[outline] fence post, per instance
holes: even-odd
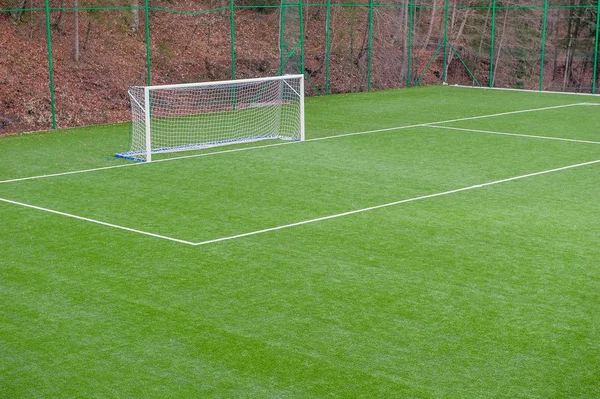
[[[235,78],[235,29],[234,8],[235,10],[234,4],[234,0],[229,0],[230,16],[230,41],[231,63],[231,79],[234,80]]]
[[[149,0],[145,0],[144,4],[145,24],[145,29],[146,51],[146,68],[147,76],[146,83],[149,87],[151,84],[151,49],[150,34],[149,11]]]
[[[329,68],[330,46],[330,35],[331,13],[331,0],[327,0],[326,18],[325,35],[326,35],[325,40],[326,40],[325,49],[325,95],[329,94]]]
[[[411,87],[411,70],[412,66],[411,64],[412,52],[413,30],[413,0],[409,0],[408,7],[409,7],[408,12],[409,13],[408,20],[408,40],[407,47],[408,45],[407,54],[407,87]]]
[[[488,87],[493,87],[494,77],[494,73],[493,69],[494,65],[495,47],[495,33],[496,11],[496,0],[492,0],[492,5],[491,3],[492,11],[491,31],[490,42],[490,58],[489,77]]]
[[[542,33],[541,43],[540,64],[539,87],[539,91],[543,91],[543,80],[545,61],[545,48],[546,38],[547,22],[548,0],[544,0],[543,10]]]
[[[373,14],[374,0],[369,0],[369,22],[368,20],[369,26],[368,37],[367,70],[367,91],[371,92],[371,79],[372,57],[373,35]]]
[[[598,1],[597,8],[596,26],[595,35],[594,61],[593,73],[592,92],[594,94],[596,94],[597,80],[598,60],[599,56],[598,51],[599,53],[599,42],[600,36],[599,38],[600,22],[600,1]]]
[[[286,47],[285,42],[285,10],[286,4],[285,0],[281,0],[279,7],[280,16],[279,23],[279,63],[278,74],[283,74],[283,69],[286,58],[284,54],[284,48]],[[230,0],[231,4],[234,0]]]
[[[446,74],[447,68],[447,63],[448,53],[447,49],[448,39],[448,30],[449,8],[449,0],[445,0],[445,5],[444,30],[443,45],[443,55],[442,78],[442,83],[446,83],[447,78]]]
[[[305,74],[305,53],[304,36],[305,38],[304,31],[304,24],[303,19],[304,5],[303,0],[299,0],[299,31],[300,49],[301,52],[300,57],[300,64],[301,74]]]
[[[57,128],[56,122],[55,105],[55,92],[53,74],[53,64],[52,47],[51,28],[50,13],[49,0],[45,0],[45,7],[46,29],[47,48],[48,58],[49,85],[50,95],[51,112],[52,124],[52,130]]]

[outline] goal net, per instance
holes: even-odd
[[[153,154],[202,149],[210,147],[269,139],[304,141],[304,75],[287,75],[277,77],[172,85],[137,87],[129,88],[128,93],[131,101],[132,123],[130,142],[128,151],[115,154],[118,157],[138,161],[151,162]]]

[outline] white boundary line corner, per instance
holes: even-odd
[[[236,239],[299,226],[361,213],[383,208],[432,198],[444,196],[452,194],[495,185],[499,184],[542,175],[596,164],[600,164],[600,159],[597,160],[575,164],[527,174],[512,177],[474,185],[432,194],[424,195],[373,206],[330,215],[325,216],[260,230],[229,236],[194,243],[193,245],[198,246]]]
[[[596,164],[600,164],[600,159],[591,161],[535,172],[464,187],[456,189],[399,200],[387,203],[320,217],[277,226],[259,230],[197,242],[180,239],[114,224],[55,210],[8,199],[0,198],[0,202],[2,202],[50,213],[104,226],[165,240],[193,246],[199,246],[226,241],[294,227],[371,211],[379,209],[412,202],[434,198],[500,184],[518,180]]]
[[[104,226],[153,237],[188,245],[195,245],[192,242],[158,234],[152,233],[137,229],[122,226],[111,223],[105,222],[90,218],[80,216],[47,208],[24,203],[4,198],[0,198],[0,202],[8,203],[19,206],[37,210],[75,219]]]

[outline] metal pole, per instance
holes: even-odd
[[[300,85],[299,89],[300,91],[299,95],[300,99],[300,139],[301,141],[305,141],[305,118],[304,87],[304,76],[303,73],[300,77]]]
[[[300,73],[304,74],[305,70],[305,58],[304,34],[303,11],[304,7],[303,0],[299,0],[298,9],[299,7],[299,28],[300,52],[301,50],[300,59]]]
[[[235,29],[234,8],[234,0],[230,0],[229,4],[230,10],[230,40],[231,62],[231,79],[234,80],[235,78]]]
[[[592,89],[592,93],[596,95],[597,79],[598,64],[599,52],[599,42],[600,36],[599,38],[600,24],[600,1],[598,1],[597,7],[596,30],[595,38],[594,59],[593,76]]]
[[[326,19],[325,33],[326,37],[325,52],[325,91],[326,95],[329,94],[329,69],[330,47],[330,36],[331,14],[331,0],[327,0]]]
[[[146,162],[151,162],[152,160],[151,130],[151,108],[150,103],[151,99],[150,94],[150,87],[146,86],[144,89],[144,109],[145,131],[145,135],[146,157]]]
[[[53,64],[52,49],[51,28],[50,13],[49,0],[45,0],[45,6],[46,28],[47,45],[48,61],[49,81],[50,99],[51,107],[52,129],[57,129],[55,107],[55,94],[53,74]]]
[[[147,72],[146,81],[146,85],[151,85],[151,48],[150,35],[149,12],[149,0],[145,0],[144,6],[145,20],[145,29],[146,51],[146,66]]]
[[[543,16],[542,25],[541,49],[540,60],[540,65],[539,86],[539,90],[542,91],[543,89],[543,80],[545,61],[545,46],[546,40],[547,20],[548,0],[544,0]]]
[[[372,58],[373,34],[373,12],[374,0],[369,0],[369,28],[368,37],[367,70],[367,91],[371,91],[371,80]]]
[[[413,0],[409,0],[408,6],[409,8],[408,13],[409,11],[408,24],[408,40],[407,47],[408,45],[407,58],[408,58],[407,63],[407,87],[411,87],[411,70],[412,66],[411,63],[412,53],[413,31]]]
[[[495,32],[496,10],[496,0],[492,0],[492,5],[491,3],[492,11],[491,31],[490,46],[490,60],[489,75],[489,79],[488,86],[493,88],[494,74],[494,69],[495,43]]]
[[[280,62],[278,71],[280,75],[284,73],[284,63],[288,61],[287,49],[287,45],[285,41],[285,20],[286,2],[285,0],[281,0],[280,7],[279,33],[279,53],[280,57],[279,62]],[[230,0],[231,4],[234,0]]]

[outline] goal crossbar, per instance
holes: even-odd
[[[305,77],[301,74],[295,75],[287,75],[267,77],[228,80],[209,82],[186,83],[180,84],[157,85],[145,86],[132,86],[135,87],[142,87],[147,88],[151,90],[160,89],[172,89],[183,88],[198,87],[219,85],[238,84],[251,83],[271,81],[275,81],[291,79],[301,79]]]
[[[201,149],[211,147],[269,139],[277,139],[301,141],[305,140],[304,127],[304,75],[285,75],[272,77],[170,85],[140,86],[130,87],[128,91],[131,103],[132,121],[129,150],[114,156],[131,160],[151,162],[153,154]]]

